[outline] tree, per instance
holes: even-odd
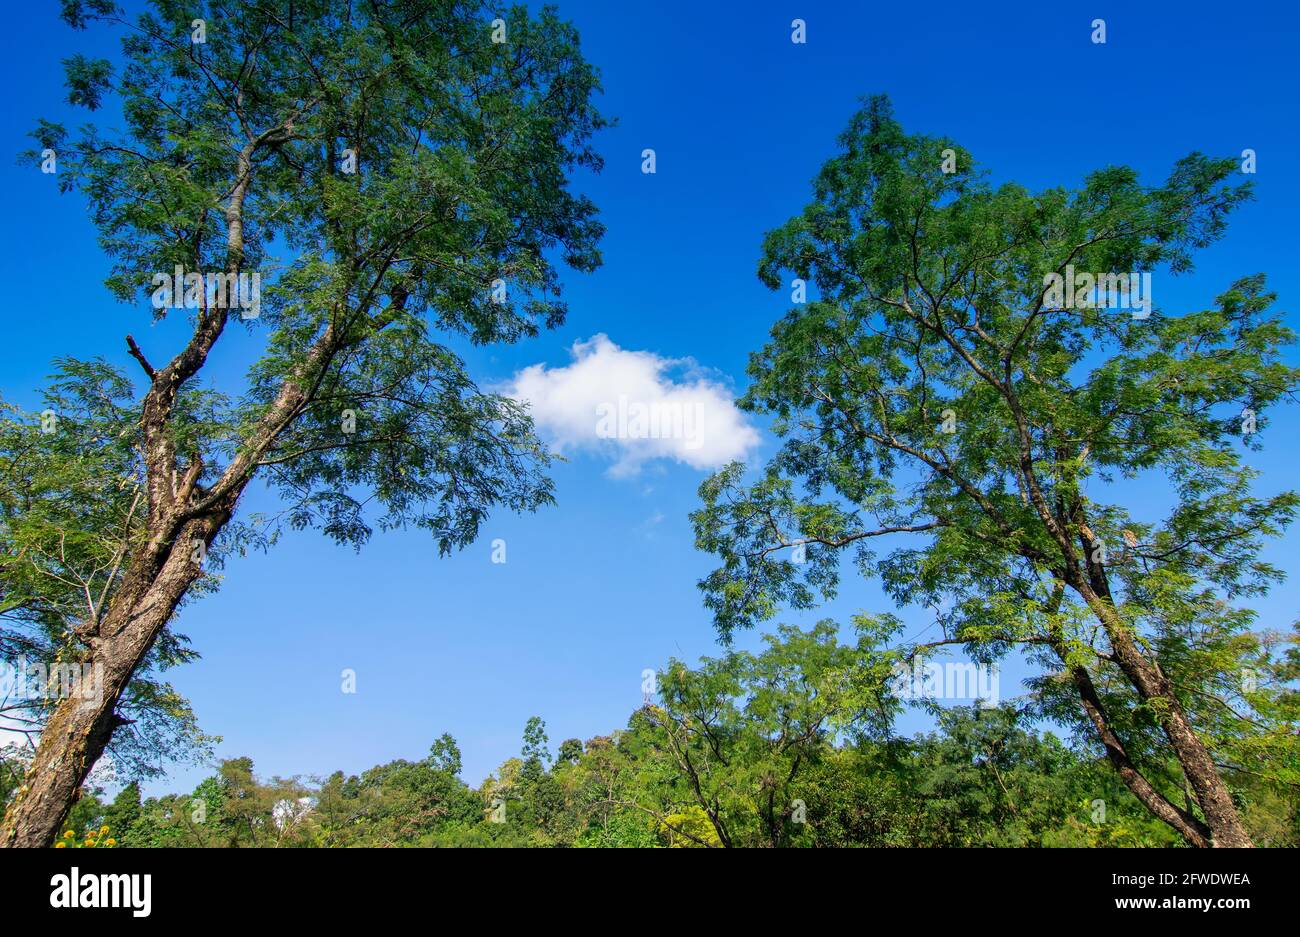
[[[103,820],[120,840],[124,841],[133,826],[142,816],[142,804],[140,788],[138,782],[132,781],[125,786],[116,796],[112,802],[104,811]]]
[[[624,813],[615,815],[603,826],[591,826],[578,837],[574,844],[577,848],[656,848],[659,844],[653,828],[643,819],[631,814]]]
[[[583,753],[583,744],[581,740],[576,738],[571,738],[563,741],[559,747],[556,758],[557,765],[564,764],[574,764],[580,759]]]
[[[462,769],[462,758],[460,750],[453,736],[449,733],[445,733],[432,744],[428,760],[434,770],[447,774],[454,778],[459,776]]]
[[[1113,771],[1093,758],[1078,756],[1051,734],[1039,734],[1023,727],[1023,714],[1007,703],[999,707],[953,707],[939,713],[939,730],[915,740],[902,773],[909,791],[925,806],[916,826],[923,842],[934,845],[1019,847],[1047,845],[1171,845],[1177,834],[1145,811],[1126,791]]]
[[[113,267],[106,285],[122,301],[149,295],[160,317],[175,305],[192,312],[193,331],[182,349],[157,367],[129,335],[126,343],[148,386],[136,406],[139,463],[126,483],[140,486],[142,529],[107,582],[105,597],[76,629],[77,658],[103,668],[105,694],[93,707],[61,703],[47,720],[26,784],[6,811],[0,842],[38,847],[51,842],[83,778],[122,722],[116,707],[182,601],[205,576],[212,553],[269,543],[282,526],[318,528],[339,541],[360,545],[378,527],[426,527],[444,553],[470,543],[492,507],[531,511],[553,500],[545,450],[520,404],[478,389],[438,331],[476,343],[516,340],[563,321],[557,260],[583,272],[598,266],[601,229],[590,201],[568,191],[569,171],[601,165],[588,141],[604,123],[591,101],[599,82],[578,51],[575,31],[550,11],[509,10],[507,42],[492,42],[494,10],[478,3],[426,0],[343,6],[321,0],[153,5],[153,10],[128,23],[109,0],[68,1],[63,16],[76,28],[101,20],[124,28],[122,68],[76,56],[66,62],[70,102],[94,109],[116,94],[126,129],[117,134],[88,126],[73,137],[59,124],[42,120],[33,136],[59,155],[59,186],[85,196]],[[238,402],[195,413],[185,404],[215,347],[261,336],[267,343]],[[233,536],[237,505],[255,476],[282,494],[286,510],[260,526],[258,538]],[[206,41],[195,42],[195,19],[201,19]]]
[[[1165,184],[1146,188],[1130,168],[1112,167],[1092,173],[1080,189],[1031,193],[1012,183],[993,188],[965,151],[950,141],[903,133],[886,100],[876,97],[855,116],[815,182],[813,203],[765,238],[759,278],[775,289],[787,273],[816,285],[819,298],[790,310],[752,361],[744,409],[772,416],[785,443],[757,481],[746,482],[741,465],[730,466],[701,486],[703,506],[694,516],[698,545],[723,561],[701,584],[722,635],[770,617],[783,602],[803,609],[835,593],[846,551],[899,602],[950,608],[939,644],[959,644],[985,662],[1022,647],[1050,674],[1063,669],[1074,703],[1129,790],[1191,845],[1246,846],[1249,840],[1218,761],[1225,757],[1204,714],[1206,707],[1245,706],[1233,644],[1253,618],[1227,602],[1265,590],[1281,573],[1258,559],[1259,545],[1293,519],[1297,495],[1253,496],[1241,449],[1257,447],[1269,408],[1295,392],[1300,373],[1279,361],[1279,350],[1294,338],[1273,313],[1262,275],[1234,282],[1213,308],[1175,317],[1147,305],[1132,314],[1099,307],[1083,279],[1074,304],[1057,295],[1060,279],[1085,270],[1095,286],[1150,271],[1171,275],[1191,270],[1193,252],[1222,236],[1228,215],[1250,192],[1232,180],[1236,161],[1193,154],[1178,162]],[[1126,481],[1159,484],[1174,502],[1163,518]],[[885,536],[914,539],[877,561],[869,546]],[[943,153],[955,152],[957,172],[945,172]],[[1045,706],[1059,683],[1043,680]]]
[[[457,776],[460,766],[460,752],[453,738],[446,733],[432,745],[429,758],[415,762],[399,760],[370,769],[358,777],[344,779],[341,774],[333,776],[315,792],[312,825],[321,845],[394,845],[419,841],[448,827],[458,828],[479,823],[482,818],[478,799]]]
[[[551,759],[548,747],[549,741],[545,729],[545,723],[539,716],[531,716],[524,727],[521,755],[521,776],[525,778],[535,778],[544,773]]]
[[[803,775],[831,749],[834,738],[841,732],[870,733],[888,725],[888,708],[874,692],[888,668],[887,658],[869,651],[867,634],[858,646],[839,644],[834,623],[824,620],[806,632],[792,626],[780,626],[777,634],[765,636],[766,646],[760,653],[731,652],[718,659],[705,659],[697,669],[672,660],[658,682],[662,704],[649,704],[634,716],[625,746],[639,757],[642,767],[638,807],[655,817],[677,845],[684,839],[700,845],[787,847],[805,820],[797,791]],[[698,836],[696,819],[706,820],[711,828],[708,838]]]

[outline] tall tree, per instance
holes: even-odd
[[[522,765],[521,774],[526,777],[535,778],[544,773],[551,759],[548,746],[549,740],[545,730],[545,722],[538,716],[532,716],[527,720],[523,734],[523,741],[520,758]]]
[[[1236,161],[1193,154],[1179,161],[1164,185],[1144,187],[1133,170],[1116,166],[1091,173],[1082,187],[1032,193],[1013,183],[994,188],[957,143],[903,132],[886,100],[877,97],[856,115],[816,179],[812,204],[766,237],[758,275],[772,289],[794,276],[816,286],[817,299],[797,306],[774,326],[770,343],[752,358],[745,409],[772,416],[785,444],[756,482],[733,464],[701,486],[704,507],[695,515],[698,544],[724,561],[701,584],[723,635],[769,617],[783,603],[806,608],[835,592],[846,551],[898,601],[949,607],[942,644],[961,644],[983,661],[1023,646],[1050,672],[1062,671],[1097,740],[1135,797],[1194,846],[1250,845],[1219,763],[1232,753],[1215,749],[1206,706],[1250,707],[1225,640],[1246,630],[1252,616],[1225,603],[1264,590],[1280,573],[1257,557],[1261,543],[1293,518],[1298,496],[1253,497],[1242,449],[1257,447],[1267,410],[1295,391],[1300,373],[1279,361],[1279,350],[1294,338],[1273,313],[1262,275],[1233,283],[1212,309],[1173,316],[1147,305],[1133,312],[1101,308],[1083,280],[1074,303],[1053,287],[1078,270],[1097,276],[1156,272],[1157,280],[1192,269],[1192,253],[1221,237],[1229,212],[1250,194],[1233,180]],[[1167,491],[1171,508],[1162,516],[1128,479]],[[869,546],[886,536],[914,538],[878,561]]]
[[[120,67],[78,56],[66,61],[70,101],[93,109],[115,94],[125,130],[110,133],[89,126],[74,136],[48,120],[34,132],[42,148],[57,153],[61,188],[82,192],[114,266],[107,285],[123,301],[150,294],[155,306],[188,306],[194,331],[171,359],[156,366],[130,337],[126,342],[148,385],[137,407],[143,528],[109,583],[105,599],[77,628],[78,660],[103,667],[105,693],[93,707],[65,701],[49,718],[26,781],[6,813],[0,842],[33,847],[50,843],[82,780],[119,725],[118,703],[178,606],[204,574],[209,551],[229,548],[228,526],[250,481],[260,475],[286,499],[285,522],[359,545],[376,525],[428,528],[444,552],[471,542],[490,508],[532,510],[552,500],[545,453],[520,405],[478,389],[438,331],[479,343],[516,340],[563,321],[557,260],[586,272],[599,265],[595,206],[568,189],[571,170],[600,168],[589,139],[604,123],[591,101],[599,80],[579,52],[576,33],[547,8],[532,16],[521,6],[502,14],[480,3],[434,0],[341,4],[318,0],[216,0],[202,5],[155,1],[152,11],[128,23],[109,0],[67,0],[63,15],[76,28],[101,20],[125,29]],[[267,342],[239,402],[196,420],[181,403],[221,341],[247,342],[256,335]],[[208,286],[166,287],[176,268]]]

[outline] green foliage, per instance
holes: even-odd
[[[452,350],[435,340],[438,329],[480,343],[515,340],[562,322],[565,309],[552,256],[583,272],[598,266],[601,226],[591,201],[568,191],[568,172],[602,165],[588,141],[606,123],[589,100],[599,87],[595,71],[578,56],[576,32],[547,9],[532,17],[523,6],[506,10],[510,43],[488,41],[494,10],[477,3],[406,1],[347,10],[325,2],[297,2],[291,29],[277,10],[246,3],[157,4],[128,27],[120,73],[78,57],[65,63],[74,102],[94,107],[106,93],[120,98],[127,129],[107,137],[90,124],[73,137],[60,125],[43,120],[32,137],[60,151],[60,184],[85,194],[113,267],[106,286],[123,301],[154,292],[153,276],[174,271],[254,271],[264,279],[258,328],[268,345],[251,370],[249,391],[218,425],[195,426],[183,415],[174,421],[203,460],[202,482],[216,479],[221,461],[253,445],[261,468],[289,505],[265,524],[318,527],[337,540],[360,545],[374,530],[411,524],[429,529],[444,552],[470,542],[490,506],[530,511],[552,500],[547,453],[515,400],[479,391]],[[305,386],[310,399],[268,439],[263,419],[287,381]],[[111,4],[67,2],[63,16],[78,28],[96,19],[119,22]],[[237,246],[229,242],[232,180],[248,172]],[[186,38],[193,18],[205,18],[210,36],[197,57]],[[356,433],[339,430],[343,410],[357,413]],[[357,172],[343,172],[344,149],[358,155]],[[491,284],[507,283],[504,302]]]
[[[27,760],[22,755],[22,750],[17,746],[11,743],[0,747],[0,808],[7,805],[21,784],[24,775],[27,769]]]
[[[574,846],[580,848],[658,848],[661,844],[652,824],[633,814],[613,814],[603,824],[589,826],[575,841]]]
[[[1222,236],[1229,213],[1250,195],[1232,160],[1193,154],[1179,161],[1163,185],[1146,186],[1125,166],[1097,170],[1079,188],[1030,192],[1012,182],[993,188],[968,154],[946,140],[905,133],[882,97],[858,112],[815,181],[813,202],[765,238],[758,276],[773,289],[793,275],[816,285],[818,296],[777,321],[768,344],[752,357],[742,408],[771,417],[784,445],[757,477],[732,464],[700,486],[702,506],[693,516],[698,546],[721,562],[700,584],[722,639],[770,618],[782,607],[809,608],[837,594],[846,556],[898,603],[943,609],[941,640],[988,664],[1018,648],[1043,669],[1033,686],[1038,714],[1091,734],[1075,685],[1090,679],[1128,755],[1170,802],[1183,803],[1183,782],[1164,723],[1171,704],[1179,705],[1215,762],[1294,792],[1299,741],[1293,695],[1278,678],[1278,638],[1252,632],[1254,614],[1232,603],[1264,592],[1282,574],[1258,554],[1294,517],[1300,498],[1294,491],[1256,497],[1243,451],[1257,448],[1270,411],[1300,388],[1300,371],[1282,361],[1281,350],[1294,341],[1259,274],[1232,282],[1210,309],[1172,316],[1154,305],[1147,317],[1104,308],[1067,306],[1052,299],[1049,276],[1072,269],[1102,274],[1156,271],[1155,281],[1191,270],[1193,254]],[[1160,504],[1133,484],[1166,491],[1173,505],[1159,517]],[[957,173],[944,173],[940,153],[957,149]],[[893,542],[893,551],[878,556],[873,545]],[[1063,665],[1075,682],[1053,679]],[[1177,756],[1201,759],[1190,744]]]
[[[535,779],[543,774],[551,758],[548,747],[548,739],[545,729],[545,723],[540,717],[534,716],[528,720],[524,730],[523,737],[521,776],[530,779]]]
[[[563,740],[560,746],[556,758],[557,766],[563,764],[572,764],[577,762],[581,758],[583,751],[583,744],[581,740],[574,738]]]
[[[142,816],[143,809],[140,788],[138,782],[132,781],[125,786],[115,797],[110,805],[103,810],[103,823],[109,826],[111,830],[124,834],[132,829]]]
[[[1145,810],[1098,755],[1035,729],[1031,713],[1013,706],[938,709],[935,730],[906,740],[888,734],[878,712],[880,675],[862,662],[892,660],[873,644],[881,635],[862,624],[857,645],[840,645],[827,622],[806,631],[785,627],[757,654],[734,652],[691,669],[672,661],[661,674],[661,702],[634,712],[625,731],[570,745],[549,769],[542,763],[545,729],[537,716],[527,721],[525,758],[510,758],[476,792],[455,775],[460,753],[451,735],[440,736],[423,762],[394,761],[351,777],[340,772],[309,784],[293,779],[258,780],[248,759],[228,761],[190,795],[140,800],[138,788],[128,786],[105,808],[92,792],[83,797],[77,820],[87,830],[105,822],[129,846],[714,848],[723,847],[1024,847],[1177,846],[1182,840]],[[1300,846],[1300,810],[1278,788],[1240,777],[1244,816],[1261,846]]]
[[[459,776],[462,769],[461,753],[455,739],[448,733],[443,733],[431,747],[428,762],[435,771],[454,777]]]

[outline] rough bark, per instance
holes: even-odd
[[[1094,726],[1105,749],[1108,759],[1123,782],[1139,801],[1155,816],[1173,828],[1193,847],[1204,848],[1212,845],[1210,828],[1198,819],[1179,808],[1158,792],[1132,762],[1123,744],[1111,725],[1109,717],[1086,668],[1074,665],[1069,670],[1086,714]],[[1058,654],[1065,660],[1065,647],[1057,647]]]
[[[1161,727],[1202,811],[1209,832],[1210,846],[1240,848],[1254,846],[1208,750],[1191,725],[1169,682],[1157,664],[1144,655],[1110,603],[1096,594],[1088,584],[1080,584],[1080,593],[1107,632],[1115,661],[1143,700],[1152,704]]]

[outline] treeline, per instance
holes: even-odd
[[[250,758],[228,760],[191,792],[144,799],[134,782],[107,803],[98,790],[85,790],[70,818],[63,843],[147,847],[652,847],[1177,846],[1183,839],[1144,809],[1085,736],[1047,731],[1028,704],[935,706],[935,731],[903,739],[888,731],[900,703],[891,697],[883,658],[837,641],[834,627],[825,622],[807,631],[784,627],[760,653],[733,652],[690,669],[674,661],[660,675],[652,699],[633,713],[624,729],[588,740],[566,739],[552,750],[543,721],[535,716],[525,726],[521,750],[475,789],[461,780],[461,756],[454,738],[443,734],[421,761],[396,760],[351,777],[340,771],[324,779],[258,778]],[[1295,789],[1283,778],[1229,774],[1229,784],[1253,840],[1260,846],[1300,845]],[[21,775],[8,770],[5,784]]]

